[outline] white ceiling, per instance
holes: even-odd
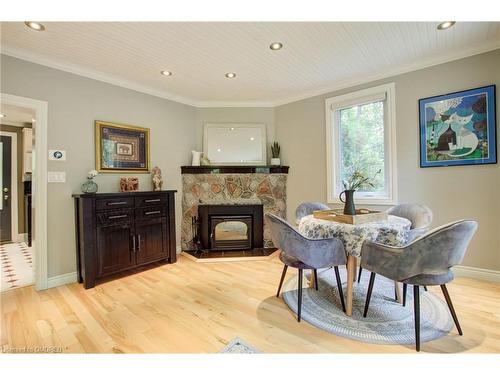
[[[84,75],[196,106],[243,105],[272,106],[300,99],[362,82],[416,69],[494,49],[500,48],[500,22],[459,22],[447,31],[437,31],[436,23],[412,22],[377,22],[363,23],[341,22],[256,22],[248,23],[226,22],[129,22],[78,22],[74,23],[46,22],[46,32],[36,32],[28,28],[21,22],[1,22],[1,45],[3,53]],[[268,45],[278,40],[285,45],[281,51],[271,51]],[[160,75],[160,70],[170,70],[174,74],[168,78]],[[228,72],[235,72],[237,77],[229,80],[223,76]]]

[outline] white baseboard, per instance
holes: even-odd
[[[179,254],[182,252],[181,245],[177,245],[176,248],[176,253]]]
[[[482,280],[492,282],[500,283],[500,271],[479,268],[466,266],[456,266],[452,268],[455,276],[461,277],[465,277]]]
[[[59,286],[70,283],[73,283],[77,281],[77,273],[75,272],[70,272],[72,273],[68,273],[48,278],[47,283],[47,288],[51,288]]]

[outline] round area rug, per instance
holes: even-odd
[[[333,268],[318,270],[318,279],[319,291],[308,287],[308,283],[304,282],[302,301],[302,319],[319,328],[339,336],[370,343],[389,344],[411,344],[415,342],[413,306],[413,287],[409,285],[405,307],[395,301],[394,282],[379,275],[376,275],[367,317],[363,318],[363,314],[370,272],[363,269],[361,283],[354,282],[353,305],[353,314],[349,318],[342,310]],[[420,324],[421,342],[431,341],[447,334],[453,326],[452,319],[446,303],[430,291],[426,292],[421,287],[420,292]],[[297,275],[285,283],[284,287],[283,300],[297,314]],[[347,279],[345,268],[340,268],[344,297],[346,297]]]

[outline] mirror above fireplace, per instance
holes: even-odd
[[[266,152],[266,125],[254,123],[206,123],[204,128],[203,152],[209,158],[212,165],[267,165]]]

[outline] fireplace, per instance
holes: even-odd
[[[263,204],[235,204],[218,203],[216,204],[201,204],[198,206],[199,226],[199,235],[202,249],[211,251],[216,250],[247,250],[263,247]]]

